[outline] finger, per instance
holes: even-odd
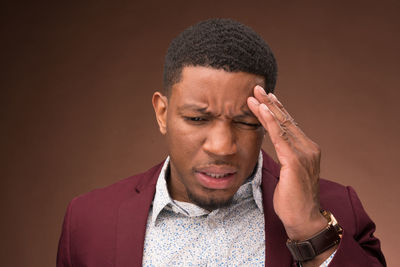
[[[274,98],[269,94],[267,95],[263,88],[261,86],[257,86],[256,85],[254,94],[258,101],[267,105],[268,107],[272,112],[281,124],[287,124],[294,119],[287,113],[285,113],[282,109],[278,107],[279,104],[275,102],[276,97]]]
[[[248,106],[254,115],[257,117],[259,116],[259,112],[258,107],[260,104],[258,100],[254,97],[250,96],[249,98],[248,96],[247,102]]]
[[[253,97],[249,97],[247,100],[250,109],[258,119],[263,126],[265,128],[276,151],[279,162],[284,165],[294,156],[298,154],[294,151],[297,150],[299,145],[296,139],[290,131],[285,131],[280,125],[272,112],[268,108],[264,103],[260,104],[258,100]]]
[[[272,127],[267,125],[269,124],[273,124],[280,125],[277,121],[274,117],[274,116],[265,105],[266,104],[261,104],[264,106],[263,109],[266,109],[269,112],[264,112],[267,113],[261,112],[262,108],[260,106],[260,103],[256,98],[252,97],[248,97],[247,102],[250,109],[260,122],[263,125],[264,129],[268,131],[268,128]],[[282,132],[278,133],[281,135],[285,135]]]
[[[263,126],[265,130],[269,131],[268,130],[267,119],[266,121],[265,116],[261,115],[260,110],[260,103],[256,98],[252,97],[248,97],[248,98],[247,102],[249,107],[252,112],[257,118]],[[275,118],[271,123],[279,124],[277,120]],[[274,117],[274,116],[272,113],[271,115]]]
[[[302,140],[307,137],[304,133],[293,118],[287,111],[282,104],[277,98],[274,94],[271,93],[267,95],[272,99],[272,101],[274,104],[280,111],[283,115],[281,116],[285,119],[282,121],[280,121],[281,126],[286,129],[289,129],[295,136],[301,140]]]
[[[294,134],[298,138],[302,139],[306,136],[301,129],[297,125],[293,118],[286,110],[279,100],[271,93],[267,95],[262,87],[256,85],[255,92],[255,96],[260,103],[265,103],[275,116],[283,129],[288,130]]]
[[[269,109],[265,104],[260,104],[260,103],[257,99],[253,97],[249,97],[248,100],[248,105],[250,109],[253,113],[258,119],[265,129],[267,130],[273,126],[267,124],[273,124],[277,125],[274,127],[279,127],[279,122],[275,117],[275,116]],[[279,130],[279,136],[281,136],[285,139],[285,132],[282,128],[280,132]],[[268,112],[264,114],[260,111],[265,108]],[[264,106],[261,109],[260,105]]]
[[[312,151],[310,152],[318,151],[319,149],[318,145],[308,138],[298,125],[292,118],[291,116],[286,110],[282,104],[273,93],[268,94],[268,95],[274,103],[289,119],[292,123],[289,124],[281,123],[282,128],[284,129],[288,128],[293,133],[293,137],[298,141],[294,143],[296,148],[299,150],[304,151]]]
[[[273,93],[269,93],[268,95],[272,101],[281,111],[285,116],[294,122],[294,121],[293,117],[289,114],[282,104]],[[296,125],[298,124],[296,123],[295,123]]]
[[[265,104],[261,103],[263,104],[258,105],[258,109],[259,119],[261,123],[267,131],[271,140],[271,141],[274,146],[277,153],[278,158],[282,163],[282,159],[293,153],[292,148],[292,137],[291,133],[282,129],[276,119],[274,115]]]
[[[311,140],[293,123],[294,127],[290,127],[291,130],[280,123],[276,117],[275,112],[274,114],[265,103],[260,102],[257,98],[249,97],[248,100],[248,106],[258,119],[267,131],[276,151],[278,159],[282,166],[289,164],[295,158],[302,158],[307,155],[312,157],[315,161],[320,159],[320,147]],[[283,106],[276,97],[271,96],[271,99],[266,99],[267,103],[269,101],[282,112],[291,115],[284,110]]]

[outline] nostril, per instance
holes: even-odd
[[[233,143],[233,140],[225,138],[215,138],[215,137],[210,140],[209,138],[204,144],[204,149],[209,152],[213,154],[220,155],[227,155],[234,154],[236,151],[236,145],[234,141]]]
[[[223,156],[230,155],[236,153],[236,140],[234,132],[232,130],[231,126],[228,121],[220,121],[212,126],[215,126],[209,128],[207,133],[207,137],[204,143],[204,150],[215,155],[219,155]]]

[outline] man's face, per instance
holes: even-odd
[[[182,71],[181,80],[172,87],[168,100],[159,93],[155,93],[153,100],[161,132],[166,135],[168,149],[170,157],[170,177],[168,181],[168,187],[172,198],[181,201],[191,202],[209,210],[228,205],[236,191],[252,173],[256,165],[264,134],[264,129],[249,109],[246,102],[248,97],[252,95],[255,85],[264,86],[264,79],[260,76],[243,72],[227,72],[223,70],[206,67],[185,67]]]

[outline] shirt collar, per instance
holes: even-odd
[[[189,214],[185,209],[181,207],[183,203],[178,201],[174,201],[170,196],[167,186],[166,177],[169,167],[170,157],[168,156],[165,161],[157,181],[156,187],[156,191],[153,203],[151,222],[154,226],[157,218],[163,209],[169,209],[175,212],[184,214],[187,216],[195,216],[200,215],[207,214],[207,211],[198,207],[200,210],[195,214]],[[256,170],[251,177],[250,176],[238,190],[234,195],[233,202],[237,202],[251,194],[259,210],[263,213],[262,196],[261,187],[262,173],[262,169],[263,161],[262,152],[260,151],[257,164]]]

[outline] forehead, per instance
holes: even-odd
[[[230,105],[237,105],[241,103],[246,103],[247,97],[253,95],[253,90],[256,85],[265,86],[264,78],[261,76],[244,72],[228,72],[222,69],[215,69],[210,67],[196,66],[183,67],[180,81],[172,86],[171,101],[177,104],[185,102],[197,102],[197,104],[219,105],[223,104]]]

